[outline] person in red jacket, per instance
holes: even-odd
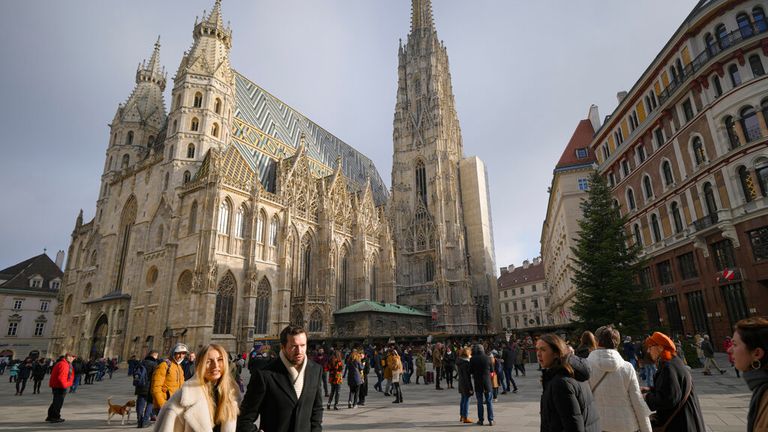
[[[65,421],[61,417],[61,410],[68,388],[73,385],[75,372],[72,365],[75,355],[67,353],[55,364],[52,370],[49,385],[52,389],[53,396],[53,400],[48,410],[48,415],[45,421],[53,423],[59,423]]]

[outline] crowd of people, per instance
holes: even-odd
[[[150,350],[142,360],[130,358],[128,367],[135,393],[138,428],[149,427],[154,422],[156,431],[184,430],[225,432],[322,431],[322,410],[338,410],[342,383],[347,382],[347,410],[366,405],[370,389],[393,399],[392,404],[403,404],[406,385],[434,385],[434,390],[456,389],[460,422],[494,425],[494,402],[503,394],[519,391],[515,378],[524,375],[527,353],[534,352],[540,369],[542,389],[540,407],[542,431],[705,431],[701,405],[681,342],[657,331],[640,342],[621,336],[616,328],[608,324],[593,332],[586,332],[573,344],[554,334],[500,343],[450,340],[419,345],[390,342],[383,345],[318,346],[307,353],[307,334],[302,327],[288,326],[281,333],[279,350],[267,345],[256,345],[249,354],[231,355],[221,345],[209,344],[192,353],[183,343],[176,344],[164,359],[157,350]],[[0,372],[8,370],[18,395],[23,395],[28,379],[33,380],[33,393],[38,393],[47,373],[53,398],[45,421],[62,423],[61,410],[66,394],[76,391],[78,382],[91,383],[111,376],[117,368],[116,358],[84,362],[69,352],[55,361],[32,358],[0,364]],[[749,318],[736,323],[734,335],[724,341],[730,362],[752,391],[747,420],[747,432],[766,430],[768,423],[768,318]],[[722,370],[714,360],[714,348],[708,336],[688,338],[704,366],[704,374]],[[247,362],[251,377],[247,391],[240,374]],[[477,408],[477,420],[470,417],[470,403],[474,398]]]

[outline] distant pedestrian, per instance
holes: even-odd
[[[747,420],[747,432],[758,432],[768,430],[768,317],[756,317],[742,320],[736,323],[730,351],[733,355],[735,367],[743,372],[743,377],[752,393]]]
[[[69,393],[75,393],[80,384],[80,383],[84,381],[85,364],[81,358],[77,356],[72,363],[73,368],[75,373],[75,376],[73,384],[69,389]]]
[[[737,378],[741,377],[740,376],[740,370],[737,368],[735,368],[734,358],[732,353],[731,348],[733,344],[732,338],[730,336],[726,336],[723,345],[723,349],[728,355],[728,360],[732,367],[734,367]]]
[[[578,347],[575,351],[575,355],[582,358],[587,358],[591,352],[597,348],[597,344],[595,336],[592,332],[588,331],[584,331],[580,338],[580,343]]]
[[[333,409],[338,411],[338,406],[340,387],[343,380],[343,372],[344,366],[341,355],[342,355],[340,351],[334,351],[327,362],[328,368],[328,380],[330,387],[330,391],[327,404],[327,409],[330,410],[332,401],[333,401]]]
[[[157,361],[159,353],[155,350],[150,350],[147,355],[141,362],[137,362],[134,366],[133,383],[135,389],[134,393],[137,397],[136,406],[137,428],[150,427],[150,421],[153,409],[153,404],[151,394],[151,380],[157,365]]]
[[[19,363],[15,362],[11,365],[9,373],[9,382],[12,383],[16,381],[19,371]]]
[[[483,425],[486,413],[489,425],[493,426],[494,422],[493,403],[492,399],[493,387],[491,377],[492,367],[490,358],[485,354],[483,345],[477,343],[472,350],[472,356],[470,362],[470,368],[474,383],[474,390],[477,402],[478,419],[477,424]]]
[[[61,411],[67,390],[74,382],[74,369],[71,363],[75,357],[75,354],[67,353],[57,361],[51,371],[51,376],[48,384],[52,388],[53,400],[49,407],[47,416],[45,421],[52,423],[59,423],[65,421],[61,416]]]
[[[526,377],[525,364],[525,354],[526,356],[525,348],[521,344],[519,340],[513,344],[512,351],[514,360],[515,376],[517,377],[519,373]]]
[[[328,383],[328,363],[329,359],[325,352],[324,347],[319,347],[315,356],[313,360],[323,368],[322,383],[323,383],[324,397],[329,397]]]
[[[444,352],[442,343],[437,343],[432,353],[432,360],[435,377],[435,389],[442,390],[441,384],[441,380],[443,372],[443,360]]]
[[[632,341],[632,339],[630,336],[626,336],[623,345],[623,351],[625,360],[632,364],[633,368],[637,369],[637,364],[638,366],[637,359],[638,353],[635,345]]]
[[[644,388],[646,403],[651,410],[656,412],[652,420],[653,427],[665,427],[667,431],[684,432],[705,432],[705,427],[699,402],[695,392],[693,380],[688,369],[676,354],[676,348],[674,342],[663,333],[656,332],[646,339],[646,346],[652,359],[658,363],[658,370],[654,378],[655,388]]]
[[[32,373],[33,383],[33,394],[39,394],[40,392],[42,382],[46,374],[47,368],[45,364],[45,359],[40,359],[33,363]]]
[[[426,361],[424,355],[424,353],[419,349],[415,357],[416,375],[416,384],[419,384],[420,377],[424,382],[424,384],[427,384],[426,379]]]
[[[704,364],[704,375],[711,375],[710,366],[712,366],[719,371],[720,375],[725,374],[726,370],[720,368],[714,358],[714,348],[710,340],[709,335],[704,335],[701,344],[701,348],[705,359]]]
[[[459,354],[457,362],[458,378],[458,391],[460,395],[460,422],[469,424],[475,422],[469,416],[469,402],[474,392],[470,363],[471,355],[471,349],[467,347],[459,349]]]
[[[391,347],[387,360],[387,367],[391,372],[391,379],[393,386],[393,392],[395,395],[395,400],[392,402],[397,404],[403,402],[402,389],[401,385],[403,371],[403,367],[401,359],[397,349]]]
[[[196,353],[190,352],[183,361],[181,365],[184,372],[184,377],[185,381],[191,379],[195,372],[196,366],[195,362],[196,358]]]
[[[450,344],[447,344],[445,353],[443,359],[443,366],[444,372],[446,379],[447,388],[450,389],[454,388],[453,382],[454,380],[454,375],[456,368],[456,355],[454,351],[452,351]]]
[[[26,387],[27,382],[31,376],[33,367],[33,363],[31,358],[27,357],[23,362],[19,364],[18,376],[16,380],[16,395],[21,396]]]
[[[362,366],[360,353],[355,348],[349,356],[347,360],[345,371],[347,378],[347,383],[349,388],[348,403],[348,408],[357,408],[359,387],[362,382],[361,373],[363,366]]]
[[[358,396],[358,406],[365,406],[365,402],[368,394],[369,387],[368,380],[368,376],[370,372],[370,358],[364,351],[361,355],[361,361],[363,368],[361,374],[361,383],[359,387]]]
[[[512,375],[512,371],[515,367],[515,361],[516,361],[514,353],[510,344],[504,344],[501,354],[501,358],[503,362],[503,368],[504,374],[503,381],[503,390],[502,394],[509,392],[511,387],[513,387],[513,392],[517,393],[518,389],[515,381]]]

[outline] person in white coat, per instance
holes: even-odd
[[[154,431],[159,432],[236,432],[236,422],[239,411],[238,405],[240,398],[238,387],[230,370],[230,364],[226,350],[222,346],[215,344],[209,344],[201,349],[198,353],[194,376],[181,387],[163,406],[159,414]]]
[[[632,364],[624,360],[616,348],[620,345],[620,334],[612,325],[600,327],[595,333],[598,348],[590,353],[587,359],[591,369],[589,382],[600,417],[602,430],[608,432],[651,432],[652,430],[649,417],[651,413],[643,399],[636,373]]]

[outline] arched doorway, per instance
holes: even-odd
[[[105,349],[108,330],[108,323],[106,315],[101,315],[97,321],[94,330],[90,352],[90,359],[96,359],[104,357],[104,353]]]

